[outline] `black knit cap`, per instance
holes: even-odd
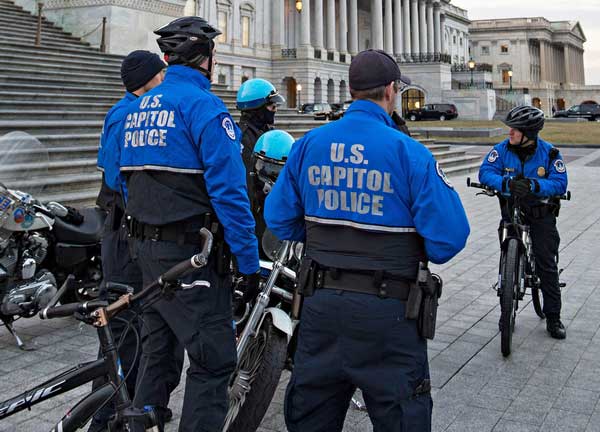
[[[121,74],[122,80],[128,92],[132,92],[137,90],[146,84],[156,75],[162,70],[166,68],[166,65],[158,55],[149,51],[140,50],[136,50],[127,55],[123,61],[121,67]]]
[[[386,86],[394,81],[401,80],[406,84],[410,84],[410,79],[401,75],[399,67],[395,60],[388,54],[381,50],[368,49],[359,53],[352,60],[349,70],[349,85],[352,90],[367,90],[382,86]]]

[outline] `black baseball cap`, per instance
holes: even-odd
[[[352,90],[367,90],[382,86],[386,86],[391,82],[400,80],[408,85],[412,82],[409,78],[401,74],[399,67],[395,60],[388,54],[382,50],[369,49],[358,53],[352,60],[349,70],[349,85]]]

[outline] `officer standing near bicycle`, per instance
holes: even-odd
[[[143,315],[143,351],[134,403],[139,409],[151,405],[161,407],[168,398],[168,390],[163,373],[174,362],[173,349],[178,342],[184,345],[190,361],[179,431],[218,431],[222,426],[228,407],[227,389],[229,377],[236,365],[236,349],[232,322],[229,248],[237,260],[237,265],[244,278],[241,289],[257,291],[259,264],[253,217],[250,212],[243,164],[240,153],[240,133],[223,102],[210,91],[210,81],[215,63],[215,38],[221,33],[201,17],[183,17],[157,30],[158,43],[169,65],[165,81],[129,107],[124,126],[121,171],[126,176],[128,192],[126,212],[131,235],[135,238],[135,247],[145,283],[156,280],[161,273],[198,252],[201,246],[200,227],[208,227],[213,233],[215,241],[208,266],[189,275],[182,281],[188,284],[198,280],[210,282],[210,286],[176,291],[173,299],[161,299],[145,308]],[[164,426],[161,413],[158,409],[161,431]]]
[[[445,263],[464,247],[469,231],[468,221],[459,197],[427,148],[398,130],[390,116],[395,106],[401,74],[396,61],[383,51],[367,50],[358,54],[350,64],[349,81],[353,102],[342,119],[311,131],[295,143],[284,167],[266,201],[265,218],[268,226],[279,239],[305,241],[306,255],[299,270],[298,284],[304,295],[297,350],[285,401],[285,418],[289,432],[341,431],[348,406],[357,387],[362,390],[371,421],[377,431],[407,430],[420,432],[431,430],[431,401],[426,339],[420,335],[431,337],[432,325],[422,314],[418,320],[406,319],[411,292],[421,293],[420,275],[424,276],[424,289],[434,288],[430,295],[423,292],[423,302],[436,305],[441,286],[420,263]]]
[[[566,339],[566,331],[560,319],[561,299],[557,261],[560,239],[556,224],[556,218],[560,205],[559,201],[548,200],[549,197],[563,195],[567,192],[568,178],[565,164],[558,149],[538,136],[544,125],[544,113],[540,109],[530,106],[520,106],[511,110],[503,122],[510,128],[509,138],[496,145],[483,161],[479,174],[480,182],[503,193],[508,193],[521,199],[522,207],[525,211],[525,221],[529,226],[536,263],[536,271],[540,277],[543,296],[543,311],[547,319],[547,330],[551,337],[558,339]],[[510,215],[506,214],[506,206],[501,202],[503,220],[510,220]]]
[[[98,167],[103,173],[101,190],[97,200],[97,205],[108,213],[103,233],[101,254],[104,283],[115,282],[133,287],[136,292],[142,288],[142,272],[130,253],[127,232],[123,224],[126,189],[124,181],[119,172],[120,143],[123,122],[129,104],[162,82],[166,65],[158,55],[148,51],[136,50],[125,56],[121,66],[121,75],[126,91],[125,96],[110,109],[105,118],[98,154]],[[120,345],[119,352],[124,374],[127,378],[127,389],[130,397],[134,398],[137,369],[134,332],[130,330]],[[95,415],[88,432],[93,432],[106,430],[108,421],[114,412],[114,407],[107,405]],[[110,326],[115,340],[119,341],[127,325],[123,320],[135,320],[130,324],[139,328],[137,321],[132,314],[127,313],[110,321]],[[171,372],[172,377],[170,386],[173,390],[180,381],[181,367]],[[105,299],[108,295],[103,284],[98,295]],[[178,354],[183,360],[183,348],[179,346]],[[171,414],[167,408],[167,418]]]

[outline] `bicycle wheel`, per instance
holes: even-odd
[[[499,288],[501,291],[500,299],[501,313],[500,323],[501,341],[501,351],[504,357],[508,356],[511,352],[512,336],[514,329],[516,315],[515,300],[518,294],[519,274],[519,242],[515,239],[511,239],[508,243],[506,250],[503,255],[501,274],[501,285]]]

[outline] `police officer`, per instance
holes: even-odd
[[[543,296],[543,311],[547,319],[547,330],[552,338],[566,339],[566,331],[560,319],[561,305],[561,296],[558,275],[557,259],[560,239],[556,226],[556,216],[559,203],[545,198],[566,194],[568,181],[565,164],[560,153],[555,147],[538,136],[544,125],[544,113],[540,109],[530,106],[519,106],[509,112],[504,122],[510,129],[508,138],[494,147],[484,160],[479,171],[480,182],[502,192],[509,193],[522,199],[525,211],[525,222],[529,224],[536,264],[536,271],[540,277]],[[502,205],[502,216],[505,221],[510,219],[506,206]],[[506,203],[505,199],[501,199],[501,204]],[[513,202],[510,197],[508,205]]]
[[[294,138],[287,132],[280,130],[273,130],[267,132],[260,136],[253,149],[252,160],[251,180],[252,184],[249,189],[252,193],[250,198],[252,205],[252,211],[255,217],[256,223],[256,234],[258,239],[261,239],[266,227],[263,214],[265,199],[276,181],[285,163],[294,142]]]
[[[274,86],[269,81],[257,78],[248,80],[243,83],[239,89],[236,96],[236,106],[242,112],[239,124],[242,134],[242,157],[248,173],[252,170],[252,156],[254,147],[259,137],[266,132],[272,130],[278,106],[284,103],[285,99],[279,94]]]
[[[401,74],[396,61],[383,51],[367,50],[358,54],[351,63],[349,75],[350,90],[354,100],[342,119],[309,132],[294,144],[286,164],[266,201],[265,218],[268,227],[281,239],[305,241],[306,255],[302,267],[312,269],[299,275],[299,284],[314,291],[311,296],[305,296],[293,372],[286,393],[284,416],[290,432],[341,431],[348,406],[357,387],[362,390],[374,431],[429,431],[431,427],[431,402],[426,340],[419,335],[415,320],[405,320],[406,300],[416,278],[420,262],[445,263],[464,247],[469,231],[468,221],[458,195],[426,147],[398,131],[390,116],[395,106]]]
[[[126,90],[125,96],[110,109],[105,118],[98,154],[98,167],[103,173],[103,179],[97,204],[108,213],[102,239],[101,252],[104,282],[114,282],[129,285],[137,291],[142,288],[142,277],[141,270],[130,254],[127,238],[127,233],[123,226],[125,184],[119,173],[120,137],[127,107],[133,101],[162,82],[166,65],[159,56],[148,51],[136,50],[127,55],[121,64],[121,77]],[[133,331],[129,330],[120,347],[119,352],[124,374],[127,378],[126,384],[130,397],[134,396],[137,373],[137,362],[134,365],[136,341]],[[107,405],[96,414],[89,428],[90,432],[106,430],[107,423],[114,412],[113,407]],[[134,317],[130,314],[124,313],[109,323],[116,341],[120,340],[128,321]],[[172,389],[178,385],[181,373],[180,369],[172,372]],[[108,295],[104,284],[100,289],[100,297],[106,299]],[[183,350],[180,346],[178,355],[183,356]],[[131,324],[139,327],[137,321]]]
[[[223,102],[210,91],[210,82],[215,62],[215,38],[221,33],[201,17],[183,17],[157,30],[158,43],[169,65],[165,81],[129,106],[125,119],[120,167],[126,177],[128,193],[126,212],[145,283],[149,283],[171,267],[201,250],[199,229],[206,226],[213,231],[215,239],[209,265],[183,278],[184,284],[199,280],[210,281],[210,286],[175,291],[174,298],[162,298],[145,309],[143,315],[141,374],[137,383],[135,405],[140,408],[151,405],[159,408],[165,406],[169,390],[163,371],[178,360],[172,353],[178,342],[184,345],[190,360],[179,431],[220,431],[228,406],[227,393],[228,381],[237,361],[231,307],[231,282],[227,246],[236,257],[239,270],[245,277],[240,289],[254,291],[258,289],[259,271],[257,244],[247,194],[244,168],[240,154],[240,132],[232,120]],[[162,430],[164,426],[161,410],[157,409]]]

